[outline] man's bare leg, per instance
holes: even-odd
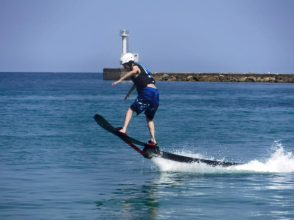
[[[126,133],[126,130],[129,123],[132,117],[132,115],[134,111],[130,108],[129,108],[126,114],[123,128],[119,131],[125,133]]]
[[[151,141],[155,144],[156,144],[155,135],[155,128],[153,120],[148,119],[147,115],[146,118],[148,125],[151,137]]]

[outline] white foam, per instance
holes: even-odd
[[[267,173],[287,173],[294,172],[294,158],[291,152],[286,152],[283,147],[281,143],[275,142],[272,148],[272,152],[268,159],[263,162],[257,160],[253,160],[249,162],[242,165],[227,167],[220,167],[218,166],[214,167],[201,163],[190,163],[192,164],[185,163],[181,163],[168,160],[160,158],[152,158],[152,160],[155,164],[161,171],[181,172],[204,173],[202,174],[209,173],[252,173],[258,172]],[[182,155],[201,158],[206,159],[212,159],[210,158],[204,158],[199,155],[188,155],[184,153],[180,153]]]

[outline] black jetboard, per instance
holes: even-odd
[[[155,147],[147,144],[143,142],[137,140],[123,133],[119,132],[119,129],[115,128],[100,115],[96,114],[94,117],[95,121],[103,128],[109,132],[117,136],[137,151],[142,155],[147,158],[150,159],[153,157],[159,157],[170,160],[179,162],[190,163],[203,163],[207,164],[211,166],[219,166],[226,167],[230,166],[241,165],[240,163],[229,162],[217,161],[203,159],[195,158],[179,155],[174,154],[166,152],[160,150],[158,146]],[[134,144],[139,145],[144,147],[143,151],[140,149]]]

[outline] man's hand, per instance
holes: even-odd
[[[124,100],[128,100],[127,99],[130,95],[131,94],[127,94],[124,99]]]
[[[121,80],[119,80],[117,81],[112,83],[112,87],[113,86],[121,82]]]

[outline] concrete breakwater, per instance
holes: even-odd
[[[157,72],[152,72],[153,77],[157,81],[189,81],[194,82],[198,81],[219,82],[257,82],[278,83],[294,83],[294,74],[262,73],[179,73]],[[125,70],[117,68],[103,68],[103,80],[117,80],[121,77],[126,74]]]

